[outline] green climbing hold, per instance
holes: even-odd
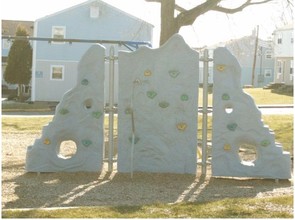
[[[87,79],[83,79],[81,82],[81,84],[85,86],[89,84],[89,81]]]
[[[86,140],[82,140],[82,144],[86,147],[90,146],[92,143],[92,141],[90,140],[84,139]]]
[[[148,98],[153,99],[157,96],[157,93],[154,91],[147,91],[147,93],[146,93]]]
[[[266,147],[270,145],[272,143],[268,140],[265,140],[261,141],[260,145],[261,143],[261,146]]]
[[[171,70],[170,69],[169,74],[172,78],[174,78],[179,77],[177,76],[181,73],[179,71],[175,70]]]
[[[232,123],[227,125],[228,130],[233,131],[235,131],[238,125],[236,123]]]
[[[226,100],[224,101],[230,100],[230,96],[229,95],[225,93],[225,94],[222,95],[222,100]]]
[[[129,107],[128,106],[125,110],[125,114],[131,114],[132,113],[132,109]]]
[[[162,108],[167,108],[169,105],[169,103],[165,101],[163,101],[159,103],[159,106]]]
[[[180,98],[181,98],[181,101],[188,101],[189,100],[189,96],[186,94],[182,94]]]
[[[99,119],[101,117],[102,113],[103,112],[97,111],[96,112],[92,112],[92,116],[97,119]]]
[[[59,110],[59,113],[62,115],[68,114],[69,112],[70,111],[64,108],[63,108]]]
[[[139,137],[135,136],[134,140],[134,144],[137,144],[140,139]],[[131,144],[132,142],[132,137],[129,137],[128,139]]]

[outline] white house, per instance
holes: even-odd
[[[153,25],[146,22],[100,0],[89,0],[83,3],[45,17],[35,20],[34,37],[39,38],[73,39],[90,40],[125,41],[140,42],[148,42],[152,43]],[[77,66],[81,57],[93,43],[81,42],[72,42],[74,43],[52,41],[36,40],[33,47],[32,89],[31,101],[60,101],[64,93],[76,85],[77,77]],[[105,44],[107,54],[111,45],[115,46],[115,51],[122,50],[128,50],[126,47],[117,43]]]
[[[293,50],[293,43],[294,39],[293,34],[293,24],[292,24],[276,29],[273,34],[274,36],[274,48],[275,70],[275,75],[274,82],[277,83],[283,83],[286,85],[293,85],[294,60],[293,55],[294,51]]]

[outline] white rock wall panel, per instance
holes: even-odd
[[[158,49],[150,49],[146,47],[141,48],[135,52],[119,52],[119,69],[118,138],[118,172],[131,172],[131,165],[133,162],[133,171],[180,173],[196,173],[197,120],[198,86],[199,73],[198,58],[198,53],[192,50],[184,41],[180,35],[174,35],[167,43]],[[133,114],[135,131],[135,142],[132,160],[132,110]]]
[[[100,171],[103,163],[103,156],[104,134],[103,130],[104,114],[104,66],[105,48],[99,45],[93,45],[84,55],[79,63],[78,70],[78,78],[77,85],[72,89],[63,95],[62,101],[58,105],[53,120],[48,125],[43,128],[41,139],[36,139],[34,144],[27,149],[26,162],[26,171],[31,172],[53,172],[64,171],[68,172],[87,171]],[[60,153],[61,142],[70,140],[76,144],[76,152],[72,157],[68,158],[62,157]]]
[[[284,152],[281,145],[275,142],[274,133],[269,130],[264,124],[261,118],[261,113],[255,104],[251,96],[243,92],[241,85],[241,71],[239,63],[233,55],[225,48],[217,48],[214,53],[214,76],[213,99],[213,129],[212,170],[213,176],[250,177],[284,179],[289,179],[291,176],[291,166],[290,155],[288,152]],[[240,147],[245,144],[255,147],[256,153],[256,159],[251,162],[249,161],[245,162],[239,155]]]

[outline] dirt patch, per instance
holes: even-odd
[[[111,172],[106,172],[107,168],[106,163],[103,171],[99,173],[89,173],[85,172],[75,173],[25,173],[25,158],[27,146],[32,145],[35,139],[40,137],[40,133],[29,134],[20,132],[18,133],[2,133],[2,209],[20,208],[59,207],[114,205],[139,205],[157,203],[172,203],[190,201],[208,201],[217,200],[225,198],[256,197],[269,197],[283,195],[293,195],[293,185],[292,181],[286,180],[275,181],[266,179],[262,180],[256,179],[236,179],[230,178],[224,179],[211,177],[210,166],[208,166],[207,177],[200,176],[201,171],[199,166],[197,176],[193,175],[169,174],[134,173],[133,180],[129,174],[116,173],[116,166],[114,166],[115,171]],[[290,206],[289,211],[293,213],[293,209]],[[269,209],[274,211],[274,206]]]

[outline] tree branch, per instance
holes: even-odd
[[[156,2],[161,3],[163,1],[161,0],[144,0],[147,2]]]
[[[175,10],[180,11],[178,12],[183,12],[187,10],[182,7],[176,4],[175,5]]]
[[[217,6],[221,1],[222,0],[208,0],[203,3],[189,10],[182,11],[177,17],[176,19],[177,21],[179,26],[181,26],[192,25],[198,16],[199,16],[211,10]]]
[[[257,2],[252,2],[252,0],[247,0],[245,3],[236,8],[227,8],[216,5],[216,6],[212,8],[212,10],[225,13],[229,14],[233,14],[237,12],[241,11],[245,8],[249,6],[254,5],[263,4],[271,1],[273,0],[265,0]]]

